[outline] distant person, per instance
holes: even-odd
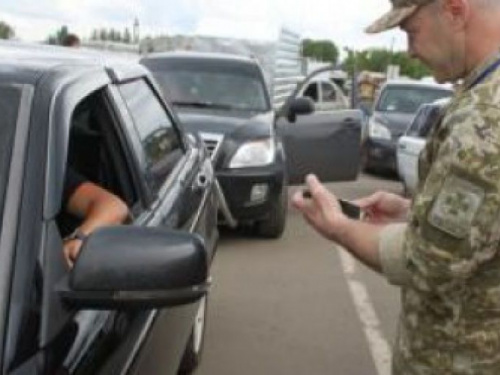
[[[397,375],[500,375],[500,49],[500,0],[392,0],[392,10],[368,28],[366,32],[375,33],[399,26],[407,35],[409,54],[418,58],[430,68],[439,83],[463,80],[460,89],[455,93],[440,122],[434,128],[419,161],[419,185],[412,201],[390,193],[380,192],[357,201],[368,217],[363,221],[350,219],[342,213],[338,200],[313,175],[306,178],[311,198],[297,192],[293,197],[293,204],[321,235],[340,244],[361,261],[401,288],[401,313],[393,349],[392,374]]]
[[[68,34],[63,40],[62,45],[68,47],[72,47],[76,48],[80,47],[81,43],[79,38],[77,35],[73,34]]]
[[[359,80],[358,85],[359,107],[363,112],[366,116],[370,116],[371,113],[377,87],[375,81],[367,74],[362,74]]]

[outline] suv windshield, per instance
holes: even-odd
[[[0,229],[2,224],[5,194],[8,178],[12,148],[14,141],[14,137],[19,107],[20,103],[21,91],[19,87],[5,86],[0,85],[0,161],[0,207],[1,211],[0,218]]]
[[[216,62],[202,60],[195,62],[168,62],[167,66],[162,65],[160,69],[153,69],[155,77],[169,99],[175,105],[196,107],[263,112],[269,110],[266,91],[262,76],[257,67],[247,64],[223,62]]]
[[[436,88],[408,86],[394,86],[392,87],[386,87],[380,99],[376,110],[383,112],[408,113],[408,114],[415,113],[422,104],[431,103],[438,99],[449,97],[452,95],[452,91],[448,90]]]

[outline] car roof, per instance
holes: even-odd
[[[129,75],[131,70],[142,69],[138,63],[130,65],[130,60],[126,60],[117,56],[111,56],[91,50],[52,46],[32,43],[26,43],[7,41],[0,41],[0,79],[22,84],[34,84],[44,73],[51,72],[55,70],[64,70],[64,67],[71,67],[70,71],[74,74],[81,70],[82,73],[97,67],[103,68],[112,67],[114,72],[115,76]]]
[[[230,53],[199,52],[197,51],[171,51],[165,52],[153,53],[149,54],[141,60],[169,59],[187,59],[191,60],[200,59],[207,59],[217,61],[237,61],[243,63],[256,64],[257,60],[251,56],[241,55]]]
[[[419,112],[422,108],[437,107],[443,107],[447,105],[451,100],[451,98],[441,98],[434,101],[434,102],[422,104],[419,108]]]

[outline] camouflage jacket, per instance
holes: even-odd
[[[399,375],[421,374],[438,375],[458,374],[483,375],[500,375],[500,369],[500,198],[500,69],[496,69],[479,84],[469,88],[470,83],[490,64],[490,60],[470,75],[464,82],[464,89],[456,93],[439,124],[435,128],[421,156],[419,167],[420,184],[414,198],[408,223],[401,241],[402,251],[401,263],[406,274],[402,289],[402,309],[397,338],[394,346],[393,373]]]

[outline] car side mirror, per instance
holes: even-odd
[[[207,252],[202,238],[194,234],[157,228],[149,228],[130,226],[118,226],[100,229],[90,235],[84,242],[79,256],[74,267],[67,278],[61,282],[57,291],[64,302],[74,307],[85,309],[157,308],[192,303],[204,296],[209,288],[208,279],[209,262]]]
[[[294,98],[290,104],[288,109],[287,118],[289,122],[294,123],[298,115],[305,115],[313,113],[315,109],[314,103],[312,99],[308,97],[301,97],[297,98]]]

